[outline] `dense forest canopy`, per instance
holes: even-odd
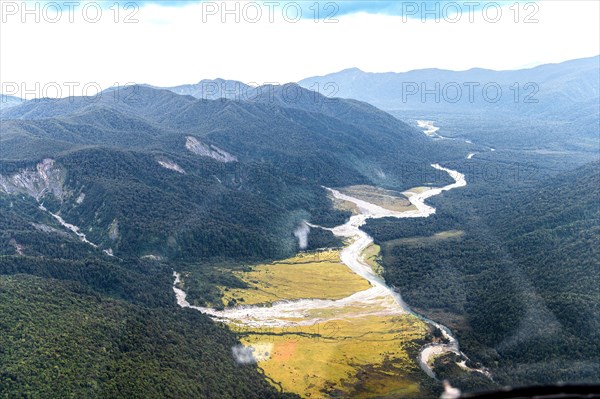
[[[473,186],[481,195],[474,196],[458,191],[436,200],[439,212],[432,218],[407,220],[401,224],[386,219],[370,221],[365,228],[382,246],[385,278],[398,288],[407,302],[427,315],[444,321],[458,333],[463,348],[474,360],[492,366],[497,383],[513,385],[565,381],[594,383],[598,370],[600,312],[597,305],[600,300],[599,228],[600,208],[600,163],[594,162],[573,171],[527,185],[522,182],[506,182],[514,191],[499,195],[494,185],[475,180]],[[454,375],[458,384],[468,388],[473,382]],[[462,233],[443,238],[435,233],[457,231]]]

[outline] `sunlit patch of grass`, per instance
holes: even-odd
[[[383,269],[381,265],[380,246],[373,243],[363,250],[362,256],[364,260],[371,268],[376,274],[382,275]]]
[[[358,208],[357,205],[352,202],[343,200],[336,198],[331,194],[328,194],[328,196],[332,202],[335,209],[343,211],[348,211],[355,215],[360,213]]]
[[[410,357],[409,352],[418,349],[417,341],[425,337],[427,329],[424,323],[409,314],[395,316],[373,316],[329,321],[313,325],[271,329],[269,334],[250,332],[241,338],[244,345],[273,344],[270,356],[259,359],[259,365],[269,377],[278,382],[287,391],[295,392],[304,397],[317,398],[326,398],[335,393],[341,397],[364,398],[401,396],[402,397],[420,397],[419,381],[422,377],[415,360]]]
[[[339,250],[328,250],[319,252],[301,253],[292,258],[263,265],[253,266],[251,271],[238,271],[233,273],[248,284],[248,288],[221,288],[223,296],[223,302],[225,306],[236,304],[250,305],[267,304],[283,300],[312,299],[340,299],[366,289],[370,288],[370,283],[352,272],[348,267],[341,263],[339,257]]]
[[[439,239],[443,239],[460,237],[464,235],[464,231],[458,230],[448,230],[450,231],[445,231],[436,233],[433,237]]]
[[[345,194],[379,206],[389,210],[400,212],[416,209],[402,193],[377,187],[365,185],[357,185],[339,189],[339,191]]]
[[[421,237],[411,237],[392,240],[385,242],[384,245],[386,247],[391,247],[399,245],[423,245],[432,244],[439,241],[443,240],[456,239],[460,239],[464,235],[464,231],[458,230],[451,230],[447,231],[439,232],[431,236]]]

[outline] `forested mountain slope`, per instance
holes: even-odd
[[[402,165],[412,162],[422,164],[454,156],[452,150],[429,142],[417,131],[386,113],[366,104],[351,100],[332,100],[295,86],[300,94],[299,100],[283,101],[282,86],[272,89],[274,96],[261,97],[253,101],[201,100],[143,86],[132,86],[116,91],[106,91],[99,99],[77,98],[35,100],[4,111],[0,114],[3,121],[2,158],[23,159],[21,148],[29,149],[25,155],[31,157],[47,157],[58,152],[87,145],[97,145],[133,149],[158,149],[185,152],[186,136],[190,135],[223,149],[243,161],[268,161],[286,169],[291,173],[327,184],[336,184],[351,178],[358,180],[385,180],[380,176],[389,176],[388,184],[408,184],[413,182],[403,180]]]
[[[421,184],[419,174],[403,173],[418,164],[424,168],[441,157],[452,157],[448,150],[428,141],[417,131],[370,105],[351,100],[326,100],[296,86],[304,96],[302,100],[291,105],[282,100],[281,87],[274,87],[274,100],[263,99],[250,102],[223,100],[201,100],[143,86],[131,86],[119,92],[109,90],[96,100],[79,97],[56,100],[47,99],[37,100],[3,111],[0,172],[5,181],[32,175],[39,180],[44,176],[36,171],[43,159],[51,159],[62,178],[55,182],[54,193],[40,192],[37,199],[50,211],[61,215],[67,222],[80,227],[90,241],[119,256],[156,256],[187,259],[220,257],[237,259],[287,257],[297,248],[292,232],[303,219],[326,225],[341,221],[343,214],[333,211],[322,185],[335,186],[364,183],[403,187]],[[31,189],[11,185],[2,191],[30,193]]]
[[[515,385],[564,381],[592,382],[598,371],[600,313],[598,308],[600,272],[599,256],[600,232],[598,226],[600,215],[600,164],[595,162],[576,170],[539,182],[528,188],[521,187],[512,191],[494,191],[470,177],[477,194],[468,195],[457,193],[439,202],[438,214],[427,220],[409,220],[400,225],[385,220],[370,221],[365,228],[382,246],[386,280],[396,285],[407,302],[428,316],[446,323],[458,333],[463,348],[472,358],[490,367],[497,383]],[[462,375],[458,369],[447,369],[448,374],[457,384],[471,389],[482,384]]]
[[[0,194],[0,313],[2,317],[0,324],[0,397],[9,397],[156,398],[199,397],[219,397],[235,399],[240,397],[267,398],[289,397],[277,393],[252,366],[243,366],[236,363],[230,353],[237,340],[233,334],[198,312],[182,310],[176,306],[171,289],[173,265],[150,259],[120,259],[109,256],[81,241],[40,208],[32,197]]]

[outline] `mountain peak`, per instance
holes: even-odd
[[[4,94],[0,93],[0,109],[7,109],[21,104],[27,101],[19,97]]]
[[[204,79],[195,84],[190,84],[164,88],[165,89],[177,94],[184,95],[189,95],[199,99],[204,99],[213,100],[223,98],[239,98],[241,94],[246,92],[252,89],[252,87],[242,82],[234,80],[228,80],[220,78],[214,79]]]
[[[347,68],[340,71],[339,73],[368,73],[356,67],[350,67],[352,68]]]

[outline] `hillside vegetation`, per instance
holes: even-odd
[[[499,196],[487,185],[489,195],[472,198],[454,194],[440,202],[437,216],[422,220],[406,220],[402,225],[385,220],[369,221],[366,229],[381,244],[385,279],[397,287],[409,304],[430,317],[446,323],[456,331],[464,349],[472,359],[491,367],[497,383],[515,385],[561,381],[580,382],[593,382],[598,370],[600,312],[597,305],[600,300],[599,230],[600,164],[592,163],[579,169],[536,184],[532,187]],[[464,229],[464,235],[431,240],[435,233],[456,228]],[[459,384],[473,389],[473,382],[455,375]],[[474,183],[478,190],[486,191],[486,185]]]

